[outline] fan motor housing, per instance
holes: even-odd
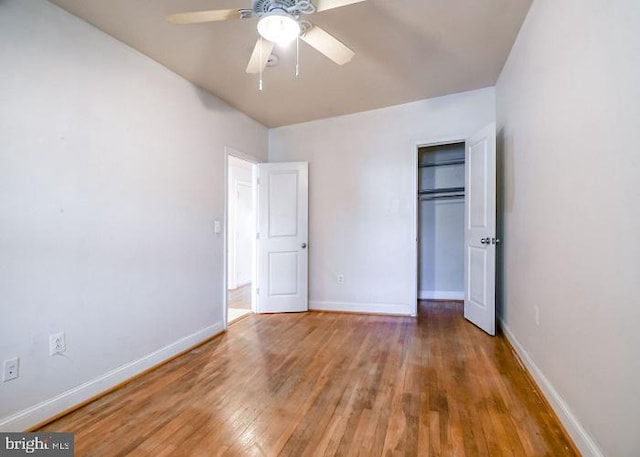
[[[259,17],[275,10],[281,10],[294,15],[306,14],[310,14],[316,11],[315,5],[309,0],[253,0],[253,12]]]
[[[292,7],[296,5],[296,0],[254,0],[253,4],[253,8],[256,13],[267,13],[275,9],[283,9],[287,10]]]

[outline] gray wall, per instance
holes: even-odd
[[[640,154],[638,150],[638,129],[640,125],[640,2],[633,0],[606,2],[594,0],[535,0],[496,87],[503,198],[503,278],[500,294],[503,309],[501,315],[509,333],[586,457],[601,454],[618,457],[634,457],[640,452],[638,425],[640,374],[640,301],[637,295],[640,275]]]

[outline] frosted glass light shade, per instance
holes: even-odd
[[[300,27],[297,21],[287,14],[283,12],[272,12],[262,17],[259,21],[257,27],[259,34],[266,40],[280,44],[285,44],[290,42],[300,35]]]

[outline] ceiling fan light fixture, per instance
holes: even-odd
[[[257,29],[260,35],[265,39],[282,45],[290,43],[298,37],[301,31],[299,23],[289,14],[283,11],[274,11],[261,17],[258,23]]]

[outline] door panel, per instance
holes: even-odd
[[[258,312],[264,313],[308,311],[308,252],[307,248],[308,238],[308,165],[305,161],[295,163],[272,163],[260,164],[258,168],[259,222],[258,249]]]
[[[495,267],[496,233],[496,147],[495,124],[491,124],[466,140],[465,219],[465,293],[464,314],[466,318],[491,335],[495,335]]]
[[[487,159],[488,149],[485,141],[480,141],[469,145],[468,160],[470,176],[467,188],[470,201],[470,218],[469,223],[471,227],[483,229],[487,226],[488,209],[487,206]]]
[[[269,221],[268,227],[270,237],[291,237],[297,235],[297,231],[298,219],[297,215],[298,205],[298,170],[288,170],[280,171],[272,170],[269,175],[269,180],[267,189],[268,193],[268,199]]]
[[[477,306],[484,308],[486,307],[486,278],[484,273],[486,272],[487,259],[486,250],[469,247],[469,263],[470,261],[469,271],[475,274],[470,275],[469,288],[469,300]]]
[[[271,252],[269,255],[269,270],[268,274],[269,280],[269,292],[270,296],[296,295],[298,289],[297,285],[298,281],[298,261],[299,259],[298,252]]]

